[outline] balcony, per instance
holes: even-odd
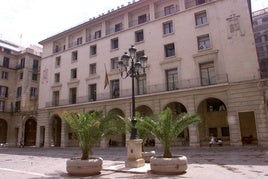
[[[165,10],[161,11],[155,13],[155,17],[156,19],[166,16],[173,14],[177,12],[179,12],[179,7],[175,6],[177,7],[173,7],[168,10],[169,11]]]
[[[210,86],[221,84],[228,83],[228,78],[227,74],[224,74],[220,75],[216,75],[212,78],[214,82],[208,83],[204,83],[204,79],[190,79],[178,81],[178,88],[174,89],[175,90],[169,89],[168,90],[166,84],[159,84],[147,86],[147,88],[143,90],[142,94],[140,91],[138,94],[138,90],[137,88],[135,89],[136,93],[137,96],[142,95],[146,95],[160,93],[164,93],[179,92],[183,90],[192,89],[198,87],[202,88],[206,88]],[[132,91],[131,89],[126,89],[124,90],[120,90],[120,94],[121,95],[116,98],[114,98],[113,94],[109,93],[98,93],[97,96],[96,100],[92,100],[87,96],[76,97],[76,104],[90,103],[94,103],[106,100],[117,100],[121,98],[126,98],[131,97]],[[46,107],[52,107],[59,106],[72,105],[74,104],[70,104],[69,99],[64,99],[62,100],[58,100],[50,101],[46,103]]]
[[[133,27],[139,25],[150,21],[150,19],[148,15],[147,15],[142,18],[138,18],[129,22],[129,27]]]
[[[200,5],[210,2],[214,1],[216,0],[185,0],[185,7],[186,9],[194,7]]]
[[[61,52],[65,50],[65,45],[63,46],[55,46],[53,49],[53,53],[57,53]]]
[[[114,33],[122,31],[124,29],[123,26],[119,26],[119,27],[114,28],[116,27],[114,27],[107,29],[106,30],[106,35],[114,34]]]

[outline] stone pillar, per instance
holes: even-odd
[[[189,145],[192,147],[200,147],[200,143],[199,134],[198,124],[193,124],[189,126],[189,138],[190,142],[189,140]]]
[[[68,145],[68,136],[67,123],[66,121],[62,119],[61,122],[61,147],[67,147]]]
[[[105,138],[101,140],[100,144],[100,148],[104,149],[108,148],[109,142],[110,141],[106,138]]]
[[[241,134],[239,121],[238,114],[237,114],[234,112],[228,112],[228,119],[230,135],[230,145],[235,146],[240,146],[242,145]]]
[[[135,168],[141,167],[145,165],[145,161],[142,157],[142,139],[132,139],[127,141],[127,154],[128,158],[126,162],[125,160],[125,165],[126,167]]]
[[[52,124],[49,122],[48,122],[45,127],[45,136],[44,147],[50,147],[51,145],[51,139],[52,135],[51,137],[52,133]]]

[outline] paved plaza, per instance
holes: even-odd
[[[225,146],[227,147],[220,147],[182,148],[173,148],[172,150],[174,154],[182,154],[187,156],[188,160],[188,169],[186,173],[181,175],[169,176],[157,175],[151,173],[149,164],[143,167],[135,169],[125,168],[124,163],[126,159],[126,148],[121,147],[105,149],[95,148],[94,155],[101,156],[104,160],[103,170],[100,175],[84,178],[98,178],[102,179],[119,178],[178,178],[215,179],[227,179],[231,178],[240,179],[257,179],[268,178],[268,149],[260,148],[255,146],[235,147]],[[74,157],[80,156],[80,150],[77,148],[33,148],[35,147],[15,148],[8,147],[6,148],[0,148],[0,178],[7,179],[28,178],[32,179],[37,178],[79,178],[70,176],[66,173],[65,164],[67,159]],[[148,148],[145,150],[156,150],[156,154],[162,154],[161,149]]]

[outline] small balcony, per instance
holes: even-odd
[[[173,14],[177,12],[179,12],[179,7],[175,6],[173,7],[169,9],[168,8],[168,12],[167,10],[160,11],[155,13],[155,17],[156,19],[166,16]]]
[[[216,0],[185,0],[185,7],[186,9],[194,7],[200,5],[210,2],[214,1]]]

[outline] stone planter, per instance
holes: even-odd
[[[81,160],[80,158],[70,159],[66,161],[66,169],[68,173],[69,174],[75,176],[87,176],[98,175],[102,169],[103,159],[99,157],[95,156],[91,156],[88,160]]]
[[[178,155],[180,156],[174,156],[171,158],[164,158],[161,156],[157,156],[151,157],[150,162],[151,170],[153,173],[160,174],[165,174],[169,175],[180,174],[185,173],[185,172],[187,169],[187,160],[186,156]]]
[[[151,151],[147,152],[142,152],[142,157],[145,161],[146,163],[150,163],[150,158],[153,156],[155,156],[155,151]]]

